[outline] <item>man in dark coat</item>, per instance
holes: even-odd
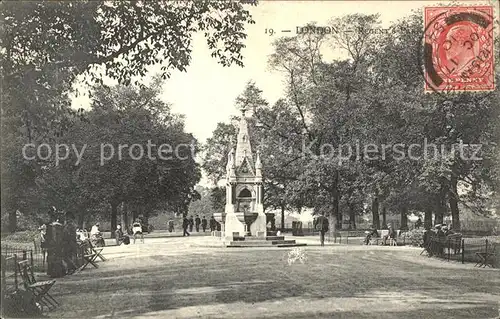
[[[216,221],[213,215],[210,219],[210,228],[211,232],[215,231],[216,227]]]
[[[329,229],[329,223],[328,218],[325,217],[323,211],[320,216],[317,218],[315,227],[320,233],[320,242],[321,246],[324,246],[325,234]]]
[[[193,231],[194,221],[193,216],[190,216],[189,221],[189,232],[192,232]]]
[[[201,222],[201,224],[203,232],[205,232],[207,227],[207,221],[205,217],[206,216],[203,216]]]
[[[65,221],[63,228],[63,262],[65,265],[66,273],[72,273],[78,268],[76,264],[77,256],[77,250],[78,246],[76,240],[76,228],[73,215],[71,212],[67,212],[64,217]]]
[[[197,232],[199,232],[200,228],[201,220],[199,217],[199,215],[196,215],[195,222],[195,227]]]
[[[183,224],[182,222],[183,230],[183,236],[190,236],[189,232],[187,230],[190,224],[190,222],[188,218],[187,217],[183,217]]]

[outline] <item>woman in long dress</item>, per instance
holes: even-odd
[[[136,237],[138,235],[140,235],[141,241],[143,244],[144,242],[143,234],[142,227],[142,226],[139,220],[137,220],[133,223],[132,227],[133,237],[133,241],[135,245]]]

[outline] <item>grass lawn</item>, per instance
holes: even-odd
[[[292,249],[228,248],[208,248],[192,245],[208,238],[150,238],[143,244],[105,248],[104,253],[109,261],[99,263],[99,269],[90,267],[78,274],[58,279],[51,293],[61,304],[59,308],[49,313],[49,317],[79,318],[88,317],[113,318],[135,317],[148,318],[341,318],[494,318],[499,316],[500,300],[500,271],[496,269],[476,269],[470,264],[463,265],[419,256],[420,250],[402,247],[346,246],[303,247],[308,260],[288,265],[287,254]]]

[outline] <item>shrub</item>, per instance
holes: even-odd
[[[21,231],[13,233],[2,236],[2,241],[16,242],[23,243],[33,243],[33,240],[38,238],[39,236],[39,232],[37,231]]]
[[[29,292],[24,290],[18,290],[14,292],[5,296],[5,300],[3,306],[4,313],[7,317],[16,318],[40,318],[41,314],[41,306],[35,302],[33,295]]]
[[[413,230],[403,233],[402,235],[405,239],[405,243],[411,246],[419,247],[423,242],[423,239],[424,229],[413,229]]]

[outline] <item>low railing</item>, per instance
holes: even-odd
[[[462,263],[469,262],[479,262],[480,260],[479,254],[489,253],[493,254],[491,261],[493,267],[500,267],[500,262],[498,256],[500,248],[500,241],[495,239],[481,238],[463,238],[460,236],[442,237],[432,236],[428,242],[424,244],[424,248],[428,255],[444,259],[448,261],[455,260]]]
[[[43,272],[45,269],[45,262],[41,250],[36,251],[35,249],[26,249],[2,245],[1,250],[1,255],[9,260],[14,256],[18,256],[16,257],[20,260],[26,260],[26,259],[30,260],[32,267],[35,272]],[[15,262],[12,267],[8,263],[7,267],[14,268]],[[14,270],[15,268],[11,269]]]
[[[30,264],[34,269],[35,262],[33,250],[21,250],[6,246],[2,246],[1,259],[1,299],[2,305],[5,305],[5,299],[7,295],[17,292],[23,285],[22,279],[19,274],[17,267],[19,262],[25,260],[29,260]]]

